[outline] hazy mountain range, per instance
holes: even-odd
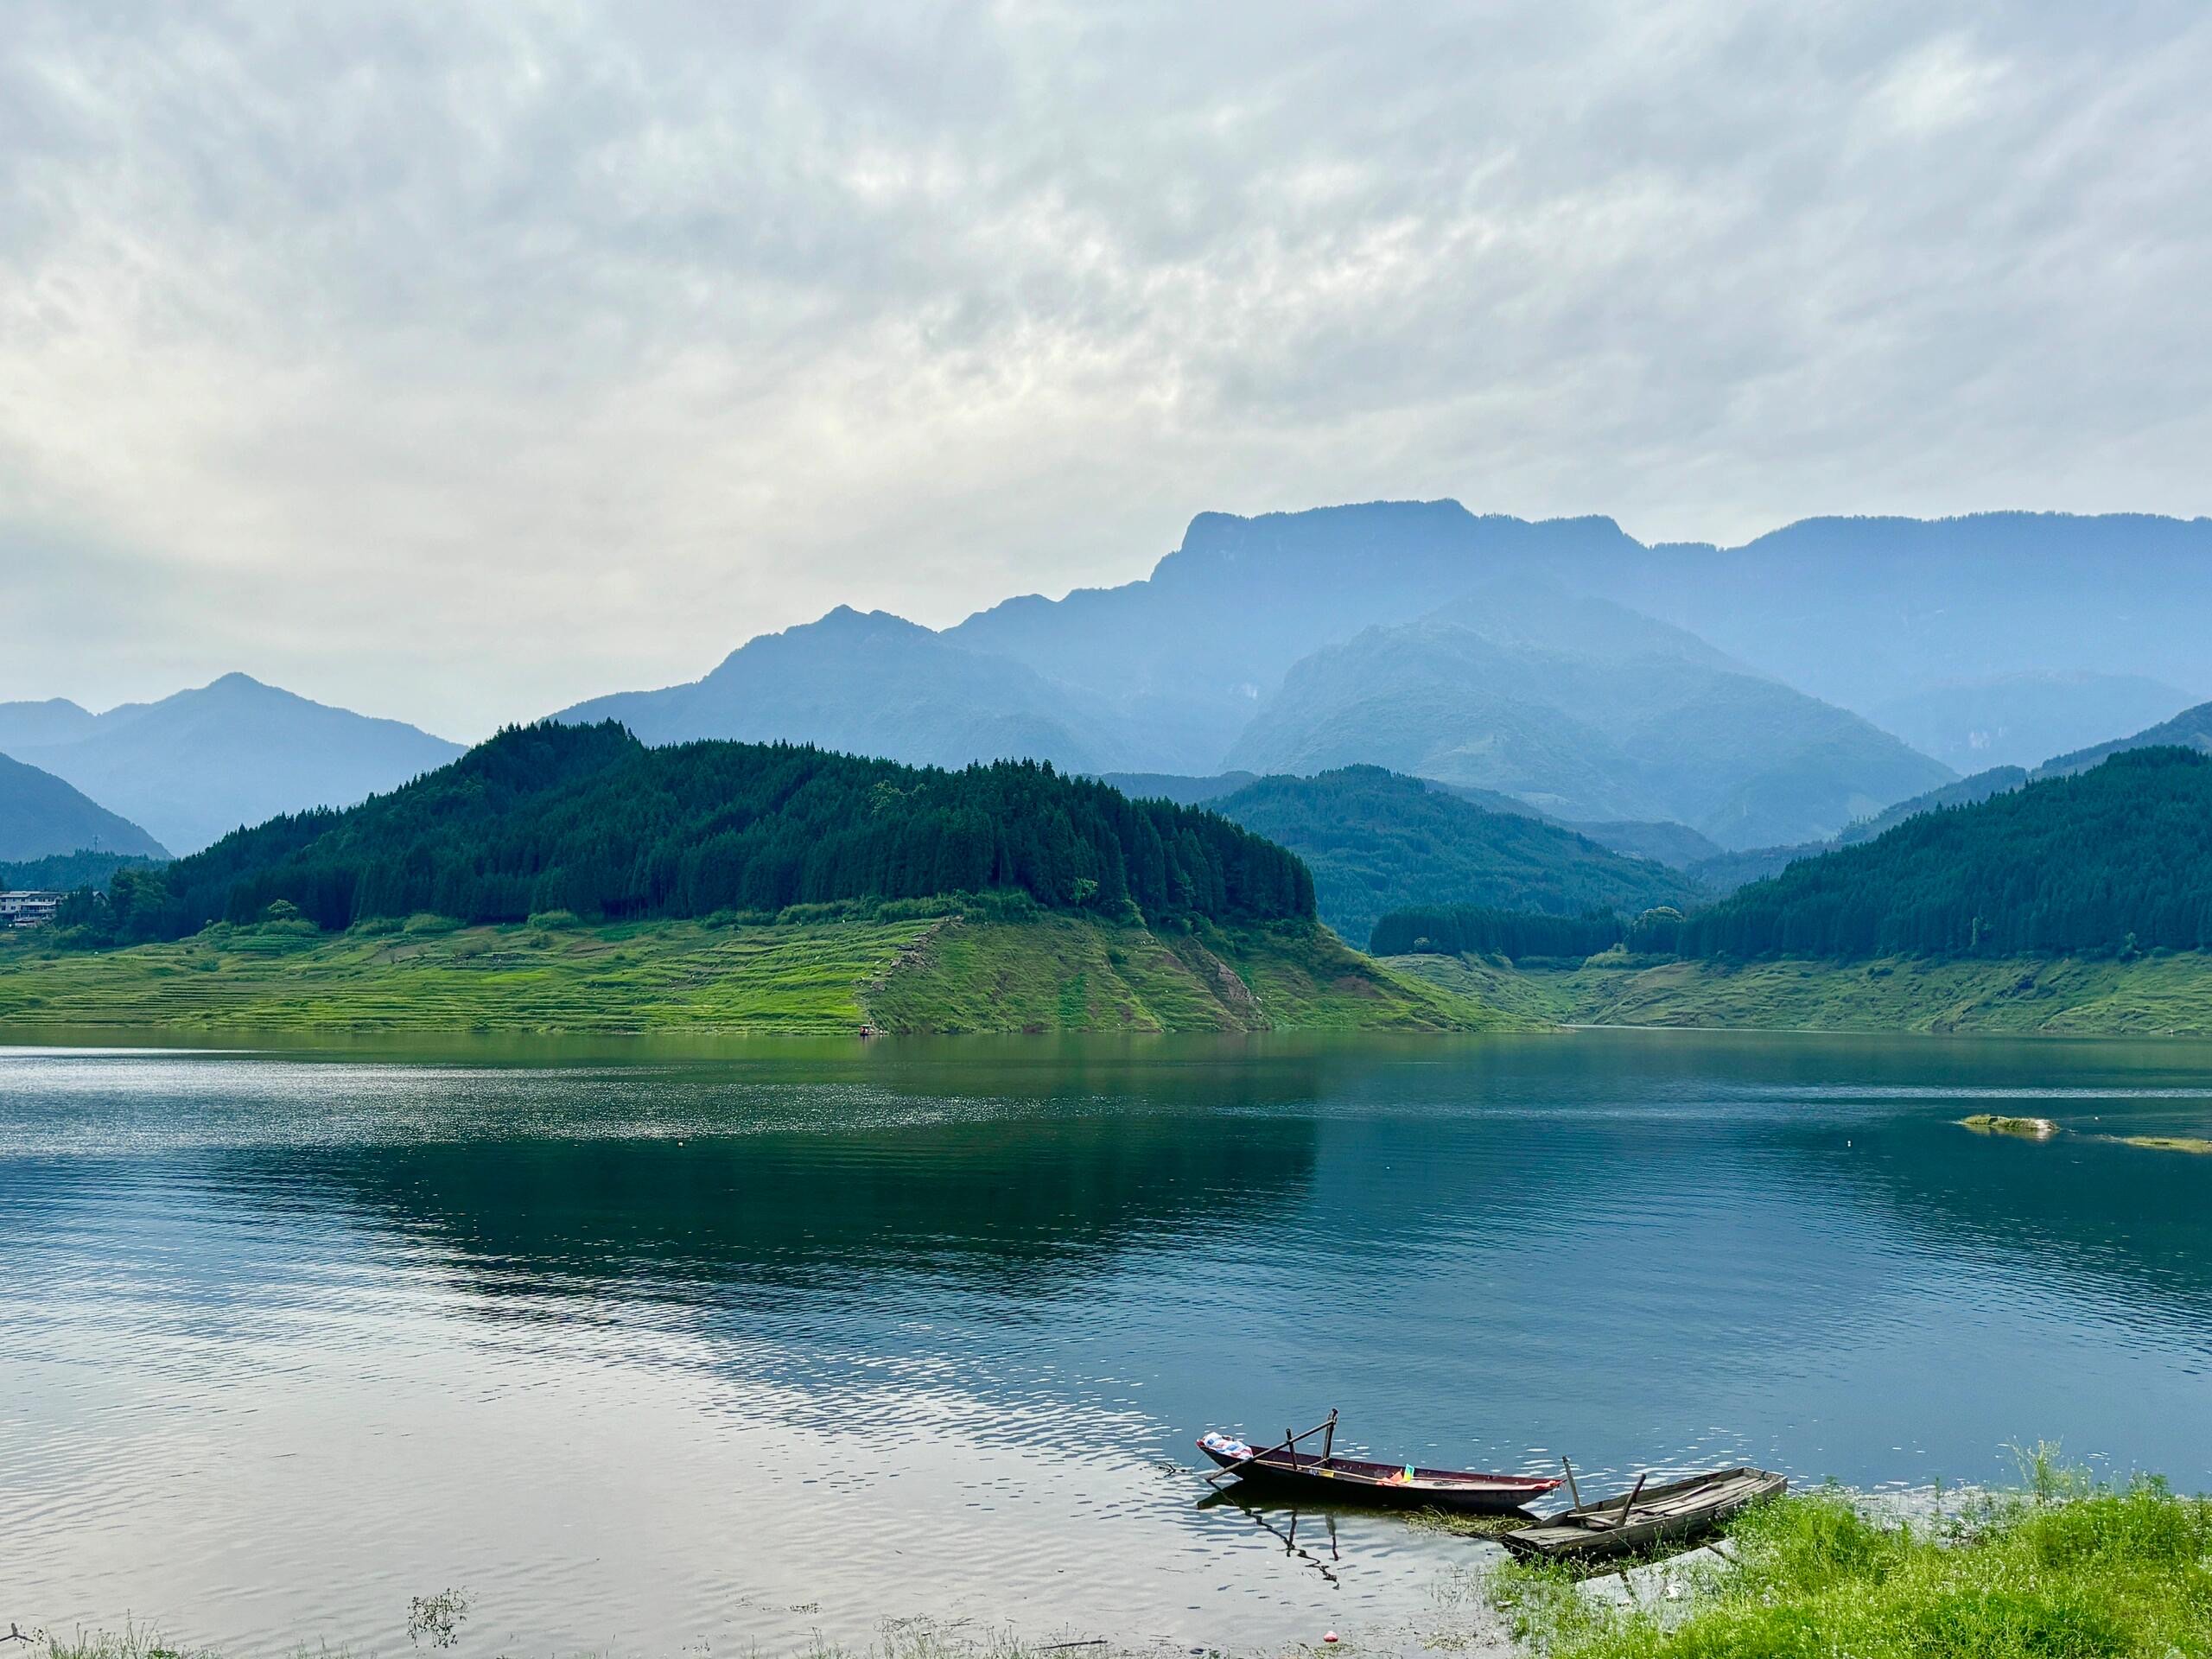
[[[1091,772],[1141,763],[1142,757],[1125,721],[1097,709],[1093,701],[1019,663],[965,649],[950,637],[879,611],[864,614],[842,606],[814,623],[755,638],[698,681],[650,691],[621,693],[575,704],[556,717],[571,722],[616,719],[652,745],[710,738],[758,741],[783,739],[913,764],[957,766],[978,759],[1046,757],[1067,770]]]
[[[1708,887],[1724,894],[1748,882],[1775,874],[1799,860],[1871,841],[1909,819],[1934,811],[1974,805],[2044,779],[2072,775],[2091,769],[2116,753],[2152,747],[2179,747],[2212,754],[2212,702],[2207,702],[2130,734],[2054,757],[2037,766],[2005,766],[1988,768],[1894,804],[1879,812],[1851,823],[1834,837],[1815,842],[1751,849],[1692,862],[1685,868]]]
[[[1964,774],[2003,766],[2033,766],[2053,756],[2154,725],[2190,705],[2196,699],[2172,684],[2139,675],[2078,671],[2015,673],[1983,680],[1936,685],[1880,702],[1868,711],[1874,723]]]
[[[105,852],[165,857],[168,852],[144,830],[101,806],[55,775],[0,754],[0,861],[35,861],[82,849],[96,849]]]
[[[1373,629],[1296,664],[1225,758],[1231,767],[1302,773],[1361,761],[1514,796],[1568,819],[1667,819],[1686,823],[1724,847],[1753,846],[1832,833],[1856,817],[1948,779],[1950,770],[1856,716],[1734,664],[1694,636],[1608,602],[1547,588],[1479,593],[1402,626]]]
[[[109,810],[133,820],[180,855],[204,846],[233,829],[310,806],[346,806],[454,759],[461,747],[397,721],[376,719],[315,702],[236,673],[151,703],[124,704],[97,715],[66,702],[0,703],[0,752],[60,778]]]
[[[942,632],[853,609],[742,644],[700,680],[590,699],[564,718],[616,717],[653,744],[697,737],[786,739],[918,763],[1030,755],[1074,771],[1200,778],[1376,764],[1449,784],[1478,804],[1567,823],[1614,848],[1680,866],[1726,849],[1826,842],[1968,773],[2095,747],[2173,714],[2208,684],[2202,621],[2212,615],[2212,521],[2001,514],[1934,522],[1881,518],[1807,520],[1738,548],[1637,543],[1602,517],[1539,522],[1474,514],[1451,502],[1373,504],[1249,518],[1202,513],[1148,577],[1115,588],[1008,600]],[[353,802],[451,759],[458,747],[408,726],[330,709],[236,675],[170,698],[94,714],[66,701],[0,704],[0,751],[52,774],[180,853],[278,811]]]
[[[1471,513],[1454,501],[1370,504],[1247,518],[1202,513],[1148,578],[1111,588],[1007,601],[948,631],[948,639],[1007,656],[1153,723],[1164,747],[1158,770],[1210,772],[1294,661],[1371,626],[1403,624],[1497,583],[1544,579],[1681,627],[1733,659],[1806,693],[1867,715],[1885,702],[1946,684],[2064,673],[2144,676],[2201,697],[2209,688],[2203,620],[2212,615],[2212,519],[1993,513],[1955,519],[1827,518],[1802,521],[1737,549],[1686,543],[1644,546],[1604,517],[1535,522]],[[2032,729],[2034,696],[2008,703],[1999,685],[1995,704],[2027,751],[2056,753],[2068,737]]]

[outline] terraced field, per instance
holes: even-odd
[[[199,1031],[629,1032],[683,1030],[801,1033],[1317,1029],[1469,1029],[1499,1022],[1483,1007],[1352,952],[1324,930],[1302,927],[1161,934],[1062,915],[1023,922],[965,922],[947,917],[720,927],[695,923],[457,928],[427,918],[408,926],[325,936],[302,921],[212,930],[187,941],[99,953],[46,951],[22,939],[0,945],[0,1029],[139,1027]]]
[[[950,925],[921,944],[866,1001],[874,1023],[886,1031],[931,1032],[1474,1029],[1506,1023],[1484,1007],[1352,951],[1325,930],[1301,926],[1160,934],[1058,916],[1017,925]]]
[[[861,987],[885,975],[932,923],[910,921],[721,930],[688,923],[551,930],[506,926],[383,935],[294,933],[277,927],[213,931],[187,941],[113,952],[37,956],[21,950],[0,958],[0,1024],[118,1025],[252,1030],[612,1031],[694,1028],[799,1033],[853,1032],[863,1024]]]
[[[2050,1033],[2212,1036],[2212,954],[2181,951],[2131,960],[2020,957],[1968,959],[1899,958],[1854,963],[1780,960],[1734,963],[1698,961],[1650,962],[1603,955],[1575,966],[1519,969],[1492,960],[1431,956],[1386,958],[1387,964],[1459,994],[1530,1020],[1566,1024],[1887,1032],[2042,1032]]]

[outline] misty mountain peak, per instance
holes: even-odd
[[[893,613],[880,609],[863,612],[841,603],[813,623],[803,625],[785,631],[785,636],[811,632],[828,636],[844,636],[863,638],[912,638],[917,636],[935,637],[934,631]]]
[[[230,671],[200,689],[177,693],[168,702],[183,698],[242,703],[277,699],[307,702],[297,695],[264,683],[240,671]]]

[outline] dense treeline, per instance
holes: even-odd
[[[157,861],[143,855],[86,850],[51,855],[38,859],[0,863],[0,888],[42,890],[63,893],[105,884],[120,869],[149,866]]]
[[[2190,749],[2156,748],[2125,752],[2076,776],[2053,778],[1974,804],[1916,816],[1872,841],[1800,862],[1690,918],[1680,930],[1679,950],[1691,956],[1853,957],[1890,955],[2040,954],[2212,946],[2212,761]]]
[[[1623,942],[1626,924],[1613,912],[1599,912],[1573,918],[1477,906],[1408,907],[1385,914],[1375,925],[1369,948],[1375,956],[1425,954],[1502,956],[1507,957],[1583,957],[1603,951]]]
[[[1266,777],[1209,804],[1222,815],[1297,852],[1313,872],[1320,915],[1350,943],[1365,941],[1380,916],[1395,908],[1449,903],[1571,917],[1600,908],[1633,914],[1654,905],[1687,906],[1707,895],[1686,875],[1651,861],[1623,856],[1569,830],[1521,814],[1491,811],[1422,781],[1370,766],[1357,766],[1306,778]]]
[[[1379,919],[1370,944],[1376,955],[1432,952],[1535,957],[1586,957],[1620,944],[1631,952],[1707,958],[2024,956],[2212,949],[2212,760],[2190,749],[2169,747],[2123,752],[2090,771],[2040,780],[1980,801],[1914,816],[1869,842],[1807,857],[1686,918],[1663,907],[1630,918],[1602,911],[1568,919],[1479,906],[1408,908]]]
[[[699,917],[726,910],[772,913],[792,905],[1007,891],[1024,893],[1046,907],[1224,919],[1307,918],[1314,913],[1312,878],[1294,855],[1211,813],[1156,801],[1134,803],[1104,785],[1057,774],[1049,765],[1007,761],[949,772],[836,754],[804,746],[702,742],[649,750],[617,725],[544,725],[508,729],[448,766],[353,809],[280,817],[163,868],[120,872],[95,918],[81,902],[69,917],[123,938],[178,938],[215,920],[256,921],[281,900],[323,928],[428,911],[471,922],[512,921],[556,909],[587,918]]]

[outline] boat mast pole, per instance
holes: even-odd
[[[1648,1471],[1640,1475],[1632,1490],[1623,1501],[1619,1524],[1625,1526],[1628,1522],[1636,1502],[1648,1478]]]
[[[1321,1466],[1325,1468],[1331,1464],[1334,1430],[1337,1425],[1338,1413],[1337,1408],[1332,1408],[1325,1424],[1324,1446],[1321,1460]]]

